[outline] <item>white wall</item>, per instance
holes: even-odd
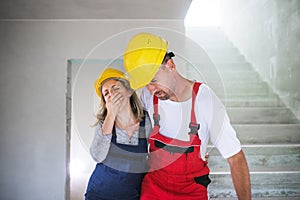
[[[287,105],[293,110],[296,115],[300,118],[300,90],[299,86],[300,66],[300,0],[253,0],[249,1],[229,0],[223,3],[223,28],[231,40],[241,51],[253,65],[260,74],[279,95]]]
[[[1,132],[0,149],[0,177],[0,199],[11,199],[16,200],[21,199],[42,200],[65,199],[66,167],[66,94],[67,72],[67,60],[71,58],[83,58],[98,44],[113,35],[132,28],[143,27],[147,26],[168,28],[184,32],[183,21],[124,21],[109,21],[58,21],[25,21],[0,21],[0,36],[1,40],[0,51],[1,68],[0,79],[0,94],[1,102],[0,107],[1,117],[0,128]],[[119,48],[119,46],[113,46],[110,48]]]

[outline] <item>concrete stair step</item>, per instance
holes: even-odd
[[[224,71],[228,71],[239,72],[243,71],[246,72],[255,72],[255,71],[249,63],[245,62],[228,62],[226,63],[214,63],[215,65],[213,66],[217,72],[220,73]],[[191,64],[192,63],[187,63],[187,71],[195,71],[198,73],[204,71],[208,72],[212,70],[212,66],[202,62],[194,62]]]
[[[235,62],[246,62],[245,57],[243,55],[239,54],[234,54],[230,55],[229,53],[225,54],[208,53],[208,55],[212,60],[212,61],[216,62],[223,61],[230,62],[228,61]]]
[[[235,71],[237,70],[254,71],[254,70],[250,63],[246,62],[229,62],[231,63],[227,62],[229,63],[220,63],[216,65],[217,69],[222,70],[222,69],[226,70],[226,69]]]
[[[254,71],[236,70],[232,70],[226,69],[228,70],[218,70],[218,72],[222,78],[227,78],[232,79],[236,81],[241,79],[243,80],[247,79],[252,80],[259,80],[260,78],[259,74],[258,73]],[[213,73],[207,72],[202,72],[209,75]]]
[[[259,198],[276,197],[279,199],[285,199],[286,197],[291,198],[293,197],[298,198],[300,197],[300,172],[295,172],[277,173],[269,173],[251,174],[251,187],[252,197]],[[235,191],[232,183],[230,174],[211,174],[210,177],[212,180],[211,184],[208,186],[208,190],[210,198],[218,198],[222,199],[227,198],[232,198],[236,197]]]
[[[220,60],[221,61],[215,60],[214,61],[214,62],[217,66],[222,65],[228,65],[232,63],[238,63],[240,62],[236,62],[228,60],[224,61]],[[242,63],[247,63],[247,60],[243,60],[245,61],[242,61]]]
[[[257,98],[256,99],[240,98],[234,98],[228,99],[222,99],[221,100],[226,107],[281,107],[284,105],[276,98],[265,98],[261,99]]]
[[[299,122],[295,117],[293,113],[288,109],[283,107],[284,108],[277,107],[261,108],[263,107],[257,108],[253,107],[251,108],[247,107],[243,108],[234,108],[232,107],[227,109],[228,114],[231,120],[231,123],[236,124],[265,124],[269,123],[270,124],[274,124],[278,123],[287,124],[291,123],[292,124],[299,123]]]
[[[233,91],[238,90],[254,90],[258,91],[262,90],[263,91],[267,90],[269,91],[270,89],[266,82],[259,81],[257,82],[245,82],[231,81],[221,82],[211,81],[205,84],[209,85],[208,86],[214,90],[214,89],[218,89],[233,90]]]
[[[248,95],[250,94],[244,95],[232,95],[234,94],[229,95],[225,93],[225,96],[223,92],[223,95],[218,96],[226,107],[230,108],[231,107],[283,107],[284,105],[277,95],[273,94],[263,95],[262,94],[258,95]],[[240,83],[236,83],[237,85]]]
[[[234,71],[230,72],[222,72],[218,71],[213,72],[199,71],[187,71],[187,77],[190,79],[195,79],[210,80],[212,81],[216,79],[217,78],[222,80],[226,82],[226,81],[230,81],[232,80],[236,81],[240,81],[242,82],[246,80],[254,82],[256,82],[260,81],[260,79],[259,75],[255,72],[241,73],[243,72],[238,73],[234,73]]]
[[[214,63],[217,70],[225,70],[240,71],[244,70],[245,71],[254,71],[254,70],[250,63],[243,61],[241,62],[234,62],[218,63]],[[211,70],[211,65],[207,65],[207,63],[203,62],[192,62],[192,65],[191,63],[187,63],[187,66],[188,70],[191,70],[196,68],[198,72],[199,71],[206,70],[206,71]],[[191,61],[193,61],[192,59]]]
[[[282,199],[287,200],[299,200],[300,198],[300,196],[290,197],[283,196],[285,197],[280,196],[282,197],[252,197],[252,200],[284,200]],[[210,198],[210,200],[237,200],[237,198],[229,198],[231,197],[226,198],[222,197],[222,198],[215,197],[217,198]]]
[[[235,48],[217,49],[219,50],[215,49],[210,51],[208,51],[205,47],[204,50],[207,54],[211,60],[216,61],[220,60],[223,61],[241,62],[245,62],[245,57],[236,50],[232,50]],[[186,52],[187,57],[193,59],[193,60],[201,62],[202,60],[203,59],[199,59],[199,54],[200,56],[202,52],[198,51],[187,51],[187,54]]]
[[[249,94],[251,93],[244,94],[240,94],[226,93],[222,92],[220,93],[216,93],[216,94],[227,108],[234,107],[240,108],[241,107],[258,107],[256,108],[263,107],[284,107],[284,105],[277,95],[273,94],[270,91],[270,94]]]
[[[226,68],[217,67],[216,65],[215,69],[212,69],[211,66],[207,66],[199,64],[197,67],[198,68],[190,67],[187,70],[187,72],[192,73],[207,74],[211,75],[220,74],[225,76],[226,75],[231,76],[234,74],[243,74],[241,75],[252,74],[259,75],[257,72],[250,68],[243,68],[245,69],[240,68],[236,68],[236,69],[228,67]]]
[[[212,90],[216,93],[230,93],[235,94],[233,93],[244,94],[250,94],[248,93],[254,94],[258,94],[256,93],[263,94],[271,94],[269,93],[273,91],[270,91],[268,86],[266,84],[262,84],[256,83],[255,84],[251,83],[243,83],[243,82],[239,84],[231,84],[227,82],[223,84],[211,84],[209,85]]]
[[[292,171],[290,172],[296,171],[300,171],[300,145],[291,145],[285,144],[283,145],[243,145],[243,150],[247,159],[249,169],[251,173],[271,172]],[[227,162],[221,156],[216,148],[210,147],[207,151],[209,155],[209,166],[212,173],[229,173],[229,167]]]
[[[225,90],[222,89],[218,90],[214,90],[214,91],[218,97],[222,98],[225,97],[232,98],[230,97],[235,97],[246,96],[251,97],[260,96],[264,96],[266,97],[273,94],[273,93],[266,90],[267,91],[255,91],[254,89],[250,90],[251,89],[238,92],[240,91],[236,90]]]
[[[270,92],[271,93],[246,93],[240,94],[242,93],[226,93],[222,92],[220,93],[216,93],[217,96],[221,99],[241,99],[250,100],[255,99],[253,100],[267,98],[277,98],[279,97],[275,94]]]
[[[214,69],[210,68],[209,69],[201,68],[201,67],[196,69],[194,68],[190,68],[186,71],[187,75],[193,75],[193,76],[197,75],[201,77],[205,77],[213,78],[217,77],[219,78],[226,79],[230,78],[229,80],[233,82],[250,82],[248,81],[257,82],[262,82],[259,75],[256,71],[248,69],[235,69],[225,68],[223,69],[215,67]],[[211,81],[216,81],[215,79],[211,79]],[[249,78],[244,78],[247,77]]]
[[[243,55],[237,54],[227,55],[211,53],[206,52],[209,58],[215,63],[220,63],[225,62],[223,63],[234,62],[245,62],[245,59]],[[201,56],[199,59],[199,55],[195,54],[187,54],[187,57],[192,60],[196,63],[201,63],[203,60],[202,61]]]
[[[243,145],[252,144],[300,144],[300,124],[250,124],[252,125],[246,124],[234,124],[233,126],[236,131],[238,137]]]

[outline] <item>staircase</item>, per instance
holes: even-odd
[[[251,179],[252,199],[300,199],[300,123],[289,109],[285,107],[278,97],[265,82],[263,82],[259,75],[226,37],[220,29],[216,28],[195,28],[186,30],[186,35],[199,45],[204,48],[214,64],[215,68],[212,68],[208,60],[198,55],[202,50],[196,47],[186,49],[187,56],[190,63],[187,68],[187,78],[194,79],[207,83],[217,94],[226,106],[228,114],[240,140],[249,165]],[[209,187],[209,193],[210,199],[236,199],[236,195],[233,186],[227,161],[222,158],[217,150],[211,144],[209,148],[209,165],[211,169],[211,176],[212,182]]]

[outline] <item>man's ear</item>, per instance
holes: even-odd
[[[169,67],[172,71],[175,70],[176,70],[176,66],[173,60],[174,59],[169,59],[166,64],[168,67],[169,65]]]

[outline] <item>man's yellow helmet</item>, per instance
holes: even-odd
[[[131,38],[127,46],[124,56],[124,66],[128,76],[132,88],[135,89],[141,88],[147,85],[154,77],[163,61],[163,60],[168,48],[168,44],[167,41],[160,37],[149,33],[139,33]]]
[[[121,78],[127,80],[127,78],[125,77],[123,72],[113,68],[108,68],[104,70],[98,79],[94,82],[94,86],[95,90],[99,97],[101,97],[101,94],[102,96],[100,89],[102,88],[100,88],[103,82],[108,79],[113,78]]]

